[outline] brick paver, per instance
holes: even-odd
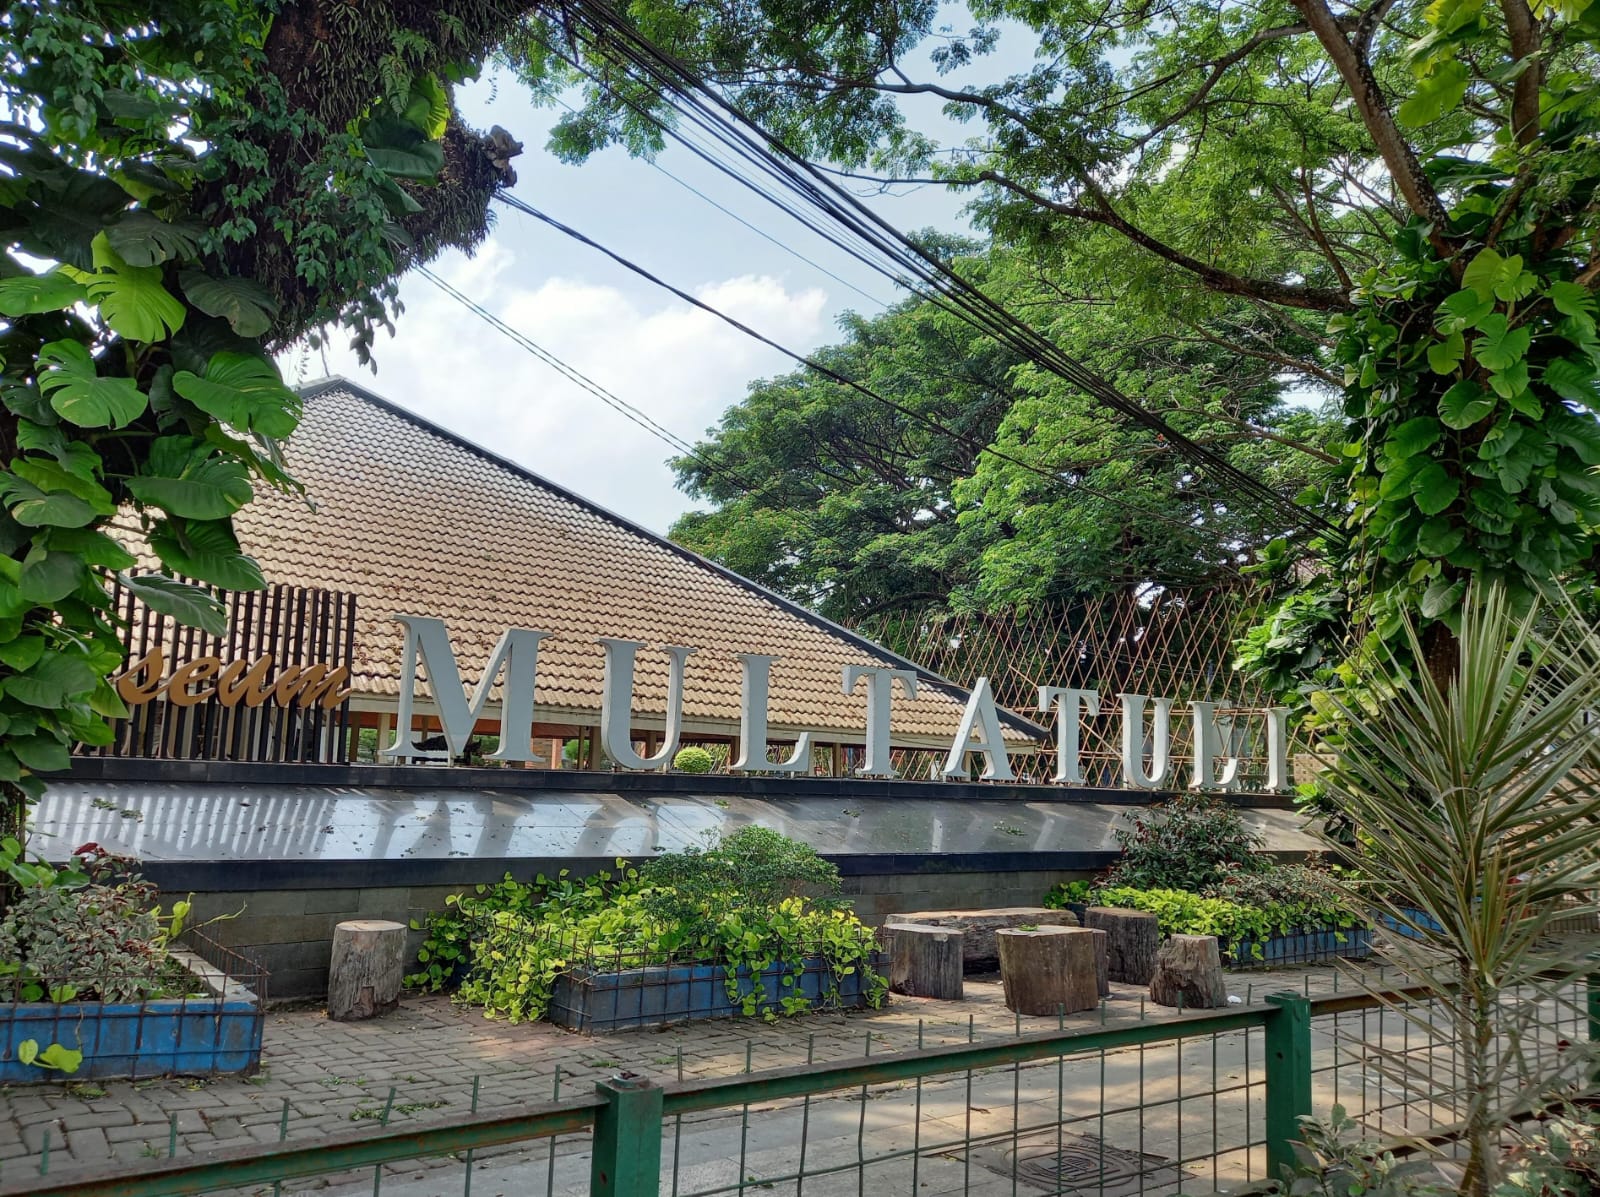
[[[812,1015],[770,1024],[751,1019],[701,1021],[659,1031],[636,1031],[601,1037],[578,1036],[541,1023],[514,1025],[485,1018],[438,995],[406,995],[398,1010],[376,1021],[333,1023],[317,1008],[282,1009],[267,1013],[262,1073],[254,1077],[185,1078],[0,1087],[0,1178],[10,1183],[39,1172],[49,1136],[49,1170],[118,1162],[132,1172],[150,1160],[257,1142],[276,1142],[285,1124],[289,1139],[301,1141],[363,1125],[377,1125],[387,1107],[390,1124],[457,1118],[471,1110],[475,1079],[479,1110],[591,1091],[594,1081],[623,1068],[661,1081],[724,1076],[817,1061],[839,1060],[960,1042],[991,1040],[1051,1028],[1057,1019],[1017,1018],[1004,1008],[998,978],[968,978],[966,1001],[952,1002],[896,997],[884,1011]],[[1264,994],[1288,988],[1323,994],[1338,985],[1334,968],[1230,973],[1230,992],[1258,1003]],[[1090,1028],[1105,1022],[1182,1017],[1178,1013],[1142,1003],[1140,989],[1118,986],[1101,1011],[1067,1017],[1067,1025]],[[426,1191],[426,1167],[418,1165],[394,1170],[398,1180],[410,1177]]]

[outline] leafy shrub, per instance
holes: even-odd
[[[681,772],[691,774],[704,774],[710,772],[715,764],[711,753],[703,748],[691,746],[680,750],[673,758],[673,767]]]
[[[1050,909],[1064,909],[1071,904],[1086,904],[1090,901],[1093,891],[1093,883],[1085,880],[1059,882],[1047,892],[1041,904]]]
[[[1182,794],[1132,817],[1132,827],[1117,830],[1116,838],[1124,853],[1104,876],[1106,885],[1202,892],[1236,874],[1268,871],[1274,867],[1273,859],[1261,852],[1262,840],[1248,828],[1238,810],[1212,795]]]
[[[725,964],[729,997],[744,1014],[773,1018],[805,1012],[812,1004],[801,996],[786,996],[771,1004],[735,975],[741,967],[755,974],[777,966],[781,990],[797,988],[805,957],[820,956],[835,980],[860,972],[870,1004],[879,1005],[888,985],[870,966],[877,937],[837,898],[838,872],[806,846],[762,828],[746,828],[707,848],[664,854],[636,871],[619,862],[619,871],[576,882],[565,875],[522,884],[511,879],[450,900],[446,911],[428,918],[419,971],[407,983],[437,991],[459,981],[458,1000],[483,1006],[488,1014],[518,1021],[543,1017],[559,978],[579,967],[608,971],[692,960]]]
[[[1223,899],[1243,905],[1266,907],[1288,907],[1304,909],[1307,917],[1320,916],[1332,911],[1349,912],[1349,900],[1332,873],[1324,867],[1308,865],[1277,866],[1266,872],[1231,874],[1205,891],[1203,896]]]
[[[1161,889],[1145,890],[1128,887],[1106,887],[1095,891],[1095,900],[1104,905],[1156,913],[1162,936],[1184,934],[1216,936],[1226,949],[1248,942],[1258,944],[1275,935],[1290,935],[1308,930],[1349,929],[1358,922],[1347,906],[1298,902],[1251,905],[1179,890]]]

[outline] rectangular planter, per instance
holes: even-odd
[[[547,1017],[558,1026],[588,1034],[665,1026],[689,1020],[733,1017],[742,1013],[727,991],[727,970],[723,964],[678,964],[607,972],[574,969],[555,982]],[[781,984],[782,968],[776,965],[753,977],[744,965],[736,971],[740,996],[749,995],[758,984],[766,1001],[777,1007],[782,997],[804,996],[818,1009],[864,1008],[868,1002],[860,970],[837,978],[822,957],[807,957],[793,986]],[[881,953],[873,953],[871,967],[882,974],[887,962]]]
[[[1231,946],[1222,944],[1223,966],[1234,968],[1260,967],[1331,962],[1335,958],[1362,960],[1370,957],[1372,946],[1372,931],[1368,928],[1352,928],[1344,930],[1329,929],[1307,930],[1296,934],[1271,936],[1261,944],[1261,955],[1257,956],[1253,950],[1256,941],[1248,940]]]
[[[0,1082],[6,1083],[162,1076],[170,1074],[199,1075],[253,1073],[259,1067],[264,1021],[258,994],[186,949],[174,948],[170,954],[181,960],[209,993],[205,996],[121,1002],[18,1003],[0,1007]],[[81,1066],[71,1074],[23,1063],[17,1056],[19,1043],[32,1039],[42,1053],[52,1042],[83,1053]]]

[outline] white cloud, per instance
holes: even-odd
[[[668,446],[559,374],[422,278],[414,275],[403,286],[404,311],[392,340],[379,334],[375,377],[344,349],[284,355],[285,376],[292,382],[337,373],[610,509],[662,533],[689,503],[672,484]],[[641,298],[613,287],[557,276],[524,286],[513,253],[490,242],[471,261],[455,254],[434,266],[436,273],[540,346],[692,444],[757,377],[787,370],[793,363],[709,314],[664,295]],[[805,351],[825,333],[828,297],[820,288],[789,289],[780,279],[748,274],[695,287],[696,296],[786,346]]]

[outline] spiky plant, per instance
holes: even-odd
[[[1341,746],[1325,778],[1336,805],[1357,827],[1366,882],[1360,897],[1408,934],[1389,937],[1388,960],[1427,988],[1439,1021],[1395,1001],[1389,1006],[1433,1037],[1447,1037],[1461,1065],[1457,1091],[1445,1096],[1412,1055],[1381,1053],[1381,1067],[1441,1101],[1455,1104],[1469,1152],[1461,1192],[1486,1197],[1498,1181],[1502,1141],[1513,1115],[1589,1080],[1596,1056],[1583,1044],[1555,1053],[1534,1051],[1536,1026],[1572,1009],[1575,984],[1593,969],[1594,941],[1551,937],[1556,919],[1599,913],[1594,894],[1600,881],[1600,752],[1600,638],[1565,598],[1517,611],[1498,588],[1485,586],[1469,594],[1461,617],[1459,669],[1445,685],[1388,652],[1372,658],[1366,700],[1320,696],[1339,724]],[[1412,660],[1423,659],[1416,631],[1410,630]]]

